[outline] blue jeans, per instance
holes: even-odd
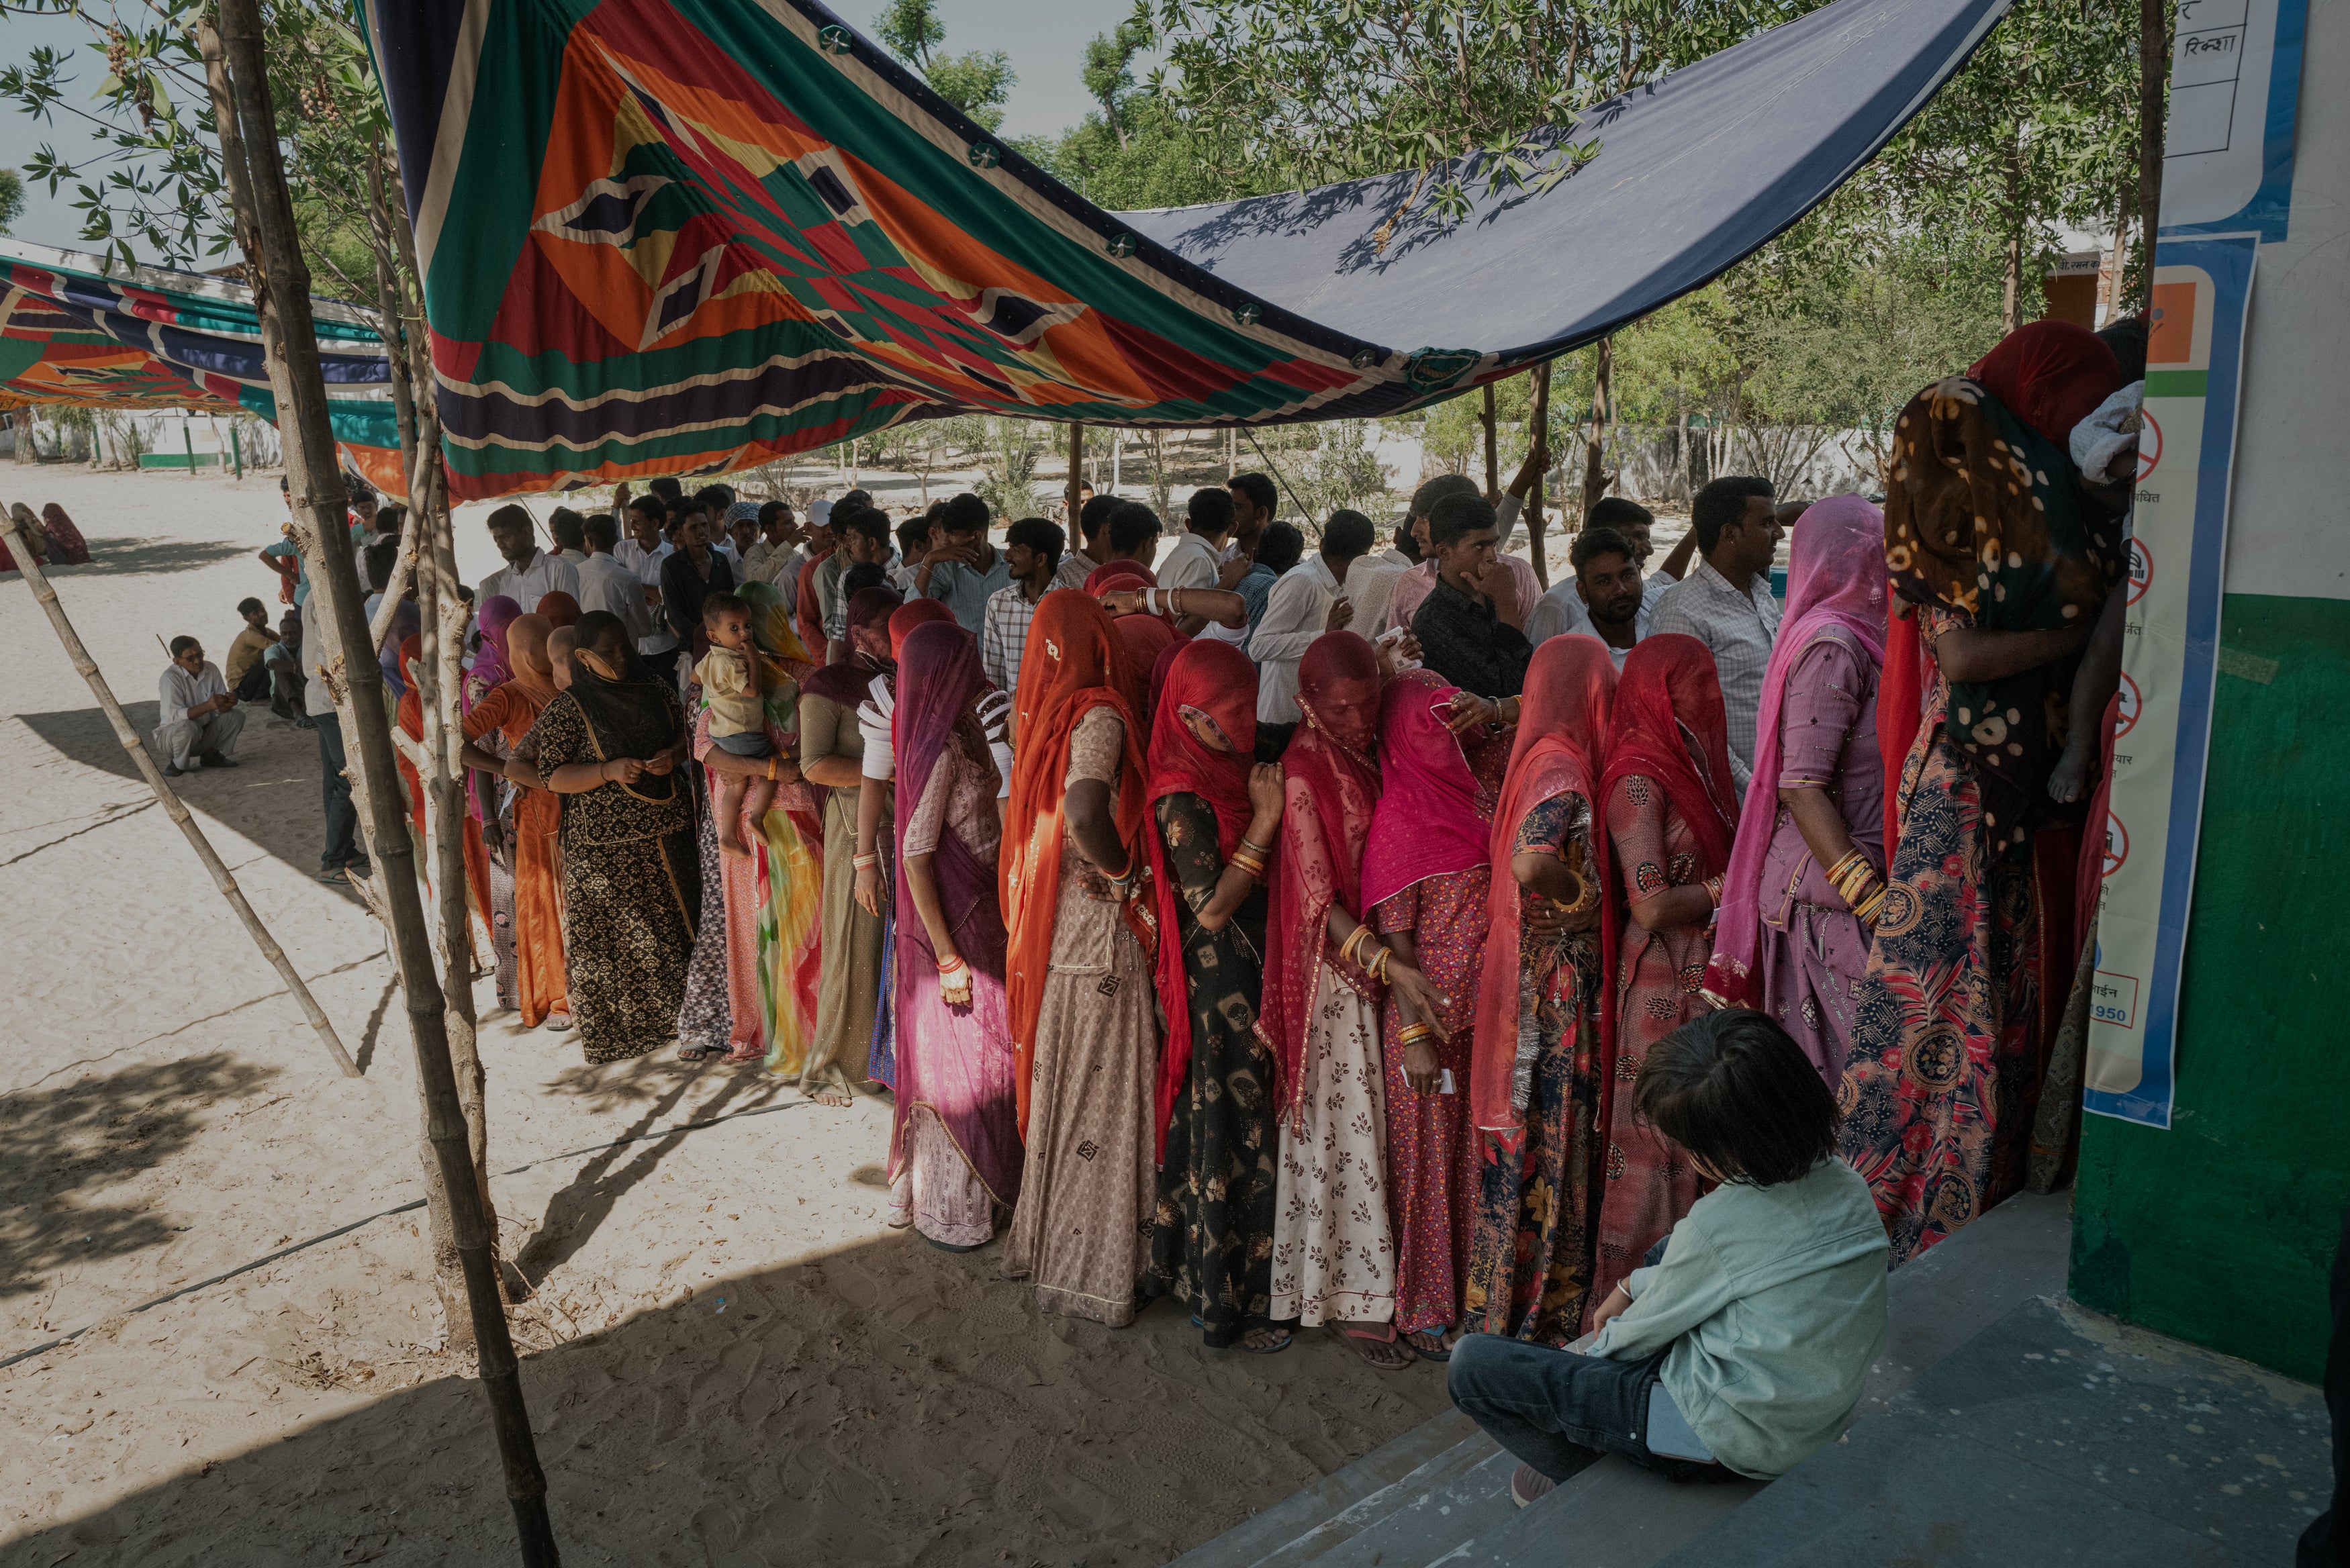
[[[1448,1365],[1448,1390],[1454,1405],[1512,1454],[1554,1481],[1564,1481],[1611,1452],[1674,1480],[1722,1478],[1730,1474],[1723,1467],[1651,1452],[1647,1444],[1648,1415],[1665,1351],[1637,1361],[1596,1357],[1501,1336],[1471,1334],[1457,1343]],[[1643,1259],[1650,1267],[1661,1260],[1667,1243],[1660,1240]]]
[[[348,780],[343,776],[346,756],[338,715],[331,712],[314,716],[322,767],[322,803],[327,843],[321,858],[321,871],[330,872],[348,867],[366,873],[369,864],[358,835],[358,821]]]

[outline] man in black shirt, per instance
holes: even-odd
[[[1482,496],[1454,493],[1438,501],[1429,515],[1430,533],[1439,579],[1411,620],[1425,665],[1465,692],[1497,701],[1521,694],[1533,647],[1519,626],[1513,580],[1498,560],[1498,532],[1495,511]],[[1496,590],[1511,601],[1497,607]]]

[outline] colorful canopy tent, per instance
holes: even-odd
[[[1842,0],[1593,110],[1570,135],[1602,142],[1596,159],[1544,193],[1488,194],[1457,222],[1416,214],[1380,249],[1372,234],[1405,200],[1409,173],[1217,206],[1130,213],[1101,212],[1027,163],[813,0],[364,0],[397,133],[424,275],[453,494],[478,497],[647,474],[724,471],[918,418],[975,410],[1130,425],[1258,423],[1391,413],[1573,348],[1698,286],[1793,223],[1877,151],[1959,67],[2004,11],[2008,0]]]
[[[0,408],[36,404],[123,409],[192,408],[245,411],[274,423],[276,408],[262,358],[257,317],[249,290],[223,279],[116,263],[109,260],[0,238]],[[380,337],[362,314],[329,301],[313,300],[316,330],[336,436],[351,465],[388,495],[405,495],[387,362]]]

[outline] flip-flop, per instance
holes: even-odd
[[[1430,1331],[1411,1331],[1415,1333],[1431,1333],[1440,1342],[1440,1347],[1432,1348],[1415,1343],[1409,1334],[1401,1336],[1401,1342],[1419,1358],[1439,1364],[1449,1362],[1451,1353],[1451,1347],[1440,1345],[1445,1330]]]
[[[1263,1346],[1250,1346],[1236,1341],[1231,1345],[1221,1348],[1255,1355],[1277,1354],[1289,1348],[1295,1342],[1295,1335],[1284,1330],[1272,1329],[1268,1327],[1266,1331],[1283,1334],[1283,1340],[1277,1345]],[[1204,1333],[1207,1326],[1198,1314],[1191,1314],[1191,1323]]]
[[[1405,1370],[1421,1357],[1419,1352],[1396,1332],[1391,1323],[1383,1326],[1387,1332],[1383,1334],[1348,1326],[1335,1321],[1326,1324],[1328,1330],[1342,1340],[1376,1371],[1389,1372]],[[1373,1345],[1392,1346],[1400,1350],[1405,1359],[1399,1365],[1384,1365],[1374,1358]]]
[[[694,1063],[700,1063],[723,1054],[723,1048],[713,1045],[681,1044],[677,1054],[680,1060]]]

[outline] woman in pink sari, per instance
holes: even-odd
[[[1420,1356],[1446,1361],[1461,1319],[1477,1168],[1476,1143],[1470,1135],[1467,1094],[1477,990],[1482,979],[1488,923],[1489,839],[1497,794],[1478,781],[1449,722],[1455,689],[1421,670],[1392,680],[1382,695],[1379,730],[1381,791],[1367,842],[1361,895],[1396,958],[1423,973],[1443,1001],[1432,1019],[1391,986],[1383,1017],[1389,1219],[1397,1251],[1395,1324]]]
[[[1003,784],[978,711],[989,691],[975,639],[957,624],[919,626],[904,641],[892,723],[899,876],[896,887],[896,1002],[899,1023],[890,1162],[892,1223],[910,1221],[929,1241],[949,1251],[969,1251],[993,1239],[997,1210],[1008,1213],[1017,1199],[1024,1157],[1017,1128],[1014,1057],[1005,1009],[1006,933],[997,894],[1002,829],[996,801]]]
[[[1876,730],[1876,704],[1887,631],[1887,590],[1882,513],[1856,494],[1814,503],[1794,530],[1787,607],[1762,689],[1753,775],[1762,787],[1749,787],[1726,878],[1704,990],[1710,1002],[1768,1012],[1795,1039],[1832,1089],[1841,1083],[1863,973],[1885,865],[1882,764]],[[1860,892],[1866,914],[1856,910],[1839,888]]]

